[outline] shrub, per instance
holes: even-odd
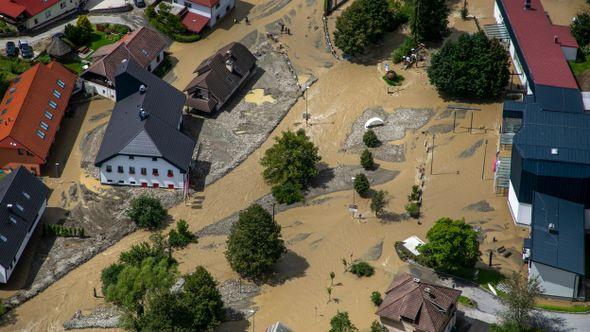
[[[286,250],[284,243],[281,237],[281,228],[277,223],[272,220],[272,216],[263,208],[260,205],[254,204],[244,211],[240,213],[238,221],[232,226],[230,234],[227,241],[227,250],[225,253],[226,258],[234,271],[238,272],[241,276],[249,278],[255,278],[270,270]]]
[[[369,197],[370,193],[370,184],[365,174],[361,173],[360,173],[355,176],[354,184],[354,188],[357,193],[362,197],[364,198]]]
[[[440,50],[432,56],[431,65],[427,71],[430,82],[443,94],[452,98],[487,99],[500,97],[509,81],[509,57],[503,45],[496,38],[490,39],[481,31],[472,35],[462,34],[457,41],[447,41]]]
[[[378,190],[380,191],[373,191],[371,199],[370,208],[374,213],[377,217],[382,213],[387,203],[386,200],[387,192],[382,190]]]
[[[417,201],[419,200],[421,195],[421,191],[418,185],[414,185],[413,184],[411,193],[408,196],[408,201],[412,202],[413,201]]]
[[[3,301],[0,300],[0,319],[8,310],[6,306]]]
[[[330,323],[330,328],[329,332],[354,332],[359,330],[355,326],[350,320],[349,316],[347,312],[343,312],[337,311],[336,315],[331,318]]]
[[[176,225],[176,229],[169,230],[168,240],[168,244],[169,243],[171,247],[179,248],[183,248],[187,246],[191,242],[195,241],[195,235],[191,233],[188,229],[188,223],[184,220],[179,220]]]
[[[370,170],[374,168],[376,166],[375,165],[372,153],[367,149],[365,149],[361,155],[360,159],[360,163],[362,167],[366,170]]]
[[[413,38],[409,37],[406,37],[400,46],[393,51],[391,55],[392,59],[393,62],[397,64],[403,61],[404,57],[408,56],[412,53],[412,49],[417,49],[418,45]]]
[[[388,332],[388,329],[384,326],[378,321],[374,320],[376,321],[373,321],[370,327],[370,332]]]
[[[406,211],[410,216],[411,217],[417,219],[420,217],[420,207],[417,203],[413,202],[410,202],[404,206]]]
[[[387,76],[387,74],[385,74],[382,78],[388,85],[393,86],[399,86],[403,82],[405,78],[401,75],[397,74],[394,76],[393,80],[390,80]]]
[[[201,37],[199,34],[173,34],[172,37],[175,41],[183,43],[190,43],[198,41],[202,38]]]
[[[278,203],[283,204],[291,204],[305,200],[300,190],[295,185],[290,182],[285,182],[285,183],[273,186],[272,189],[272,193]]]
[[[374,148],[379,147],[381,143],[374,131],[371,129],[369,129],[364,133],[363,138],[363,142],[367,148]]]
[[[373,291],[370,296],[371,301],[375,306],[379,306],[383,301],[380,292],[376,291]]]
[[[362,261],[354,263],[353,263],[350,268],[350,272],[355,275],[359,277],[369,277],[373,275],[374,273],[374,269],[371,265],[366,262]]]
[[[166,210],[162,206],[159,200],[156,198],[145,195],[141,195],[131,201],[131,206],[128,215],[139,227],[152,229],[159,228],[167,215]]]
[[[118,263],[114,263],[102,270],[101,274],[102,290],[103,294],[106,293],[107,288],[111,285],[113,285],[117,283],[118,276],[125,266],[126,265]]]

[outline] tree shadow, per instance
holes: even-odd
[[[335,177],[335,173],[333,168],[323,168],[321,163],[319,167],[321,169],[318,175],[314,179],[310,181],[310,187],[313,188],[317,188],[324,189],[328,188],[328,183],[332,181]]]
[[[245,332],[249,331],[250,323],[248,320],[243,319],[241,320],[224,322],[215,329],[216,332]]]
[[[273,273],[258,281],[271,285],[276,286],[284,284],[288,280],[299,278],[305,276],[305,271],[309,268],[309,264],[305,258],[290,250],[288,250],[275,265]]]
[[[381,225],[382,224],[384,224],[398,222],[409,220],[412,218],[406,213],[401,213],[401,214],[391,211],[385,211],[381,213],[379,217]]]
[[[489,329],[489,324],[483,321],[472,318],[466,316],[464,312],[460,311],[457,311],[456,331],[471,332],[487,332]]]
[[[550,317],[538,311],[536,311],[531,318],[531,326],[547,332],[556,332],[569,331],[573,331],[573,329],[568,329],[565,327],[566,323],[565,319],[560,317]]]

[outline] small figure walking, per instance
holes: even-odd
[[[98,298],[97,292],[95,287],[94,289],[93,287],[93,294],[94,298]]]
[[[245,23],[249,25],[250,23],[248,16],[246,16],[245,19]]]

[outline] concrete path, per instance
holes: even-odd
[[[472,284],[450,278],[445,278],[427,269],[414,265],[410,265],[409,269],[412,274],[421,278],[441,284],[450,287],[455,283],[455,288],[461,290],[463,295],[477,302],[477,308],[473,309],[469,308],[461,308],[466,317],[490,324],[497,323],[499,314],[505,308],[498,297]],[[590,331],[590,314],[578,314],[556,313],[544,311],[535,311],[533,319],[536,325],[542,327],[544,331],[550,332],[565,331]]]
[[[126,13],[111,14],[105,15],[96,15],[88,16],[91,23],[96,24],[102,23],[115,24],[121,24],[126,25],[133,29],[146,25],[147,23],[143,15],[143,10],[135,8],[134,10]],[[50,37],[59,32],[63,32],[65,25],[69,23],[75,24],[76,20],[75,18],[56,25],[33,36],[23,36],[4,38],[0,38],[0,48],[3,49],[7,41],[26,40],[29,44],[33,45],[39,41]]]

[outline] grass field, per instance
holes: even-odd
[[[590,68],[590,56],[588,56],[584,62],[581,62],[569,61],[569,64],[572,71],[576,76],[579,75]]]
[[[458,300],[459,303],[463,305],[468,307],[473,308],[477,307],[477,303],[473,300],[467,297],[461,295]]]
[[[563,306],[544,304],[539,304],[535,307],[546,310],[559,312],[574,313],[580,313],[589,312],[590,310],[590,305],[575,304],[571,305]]]

